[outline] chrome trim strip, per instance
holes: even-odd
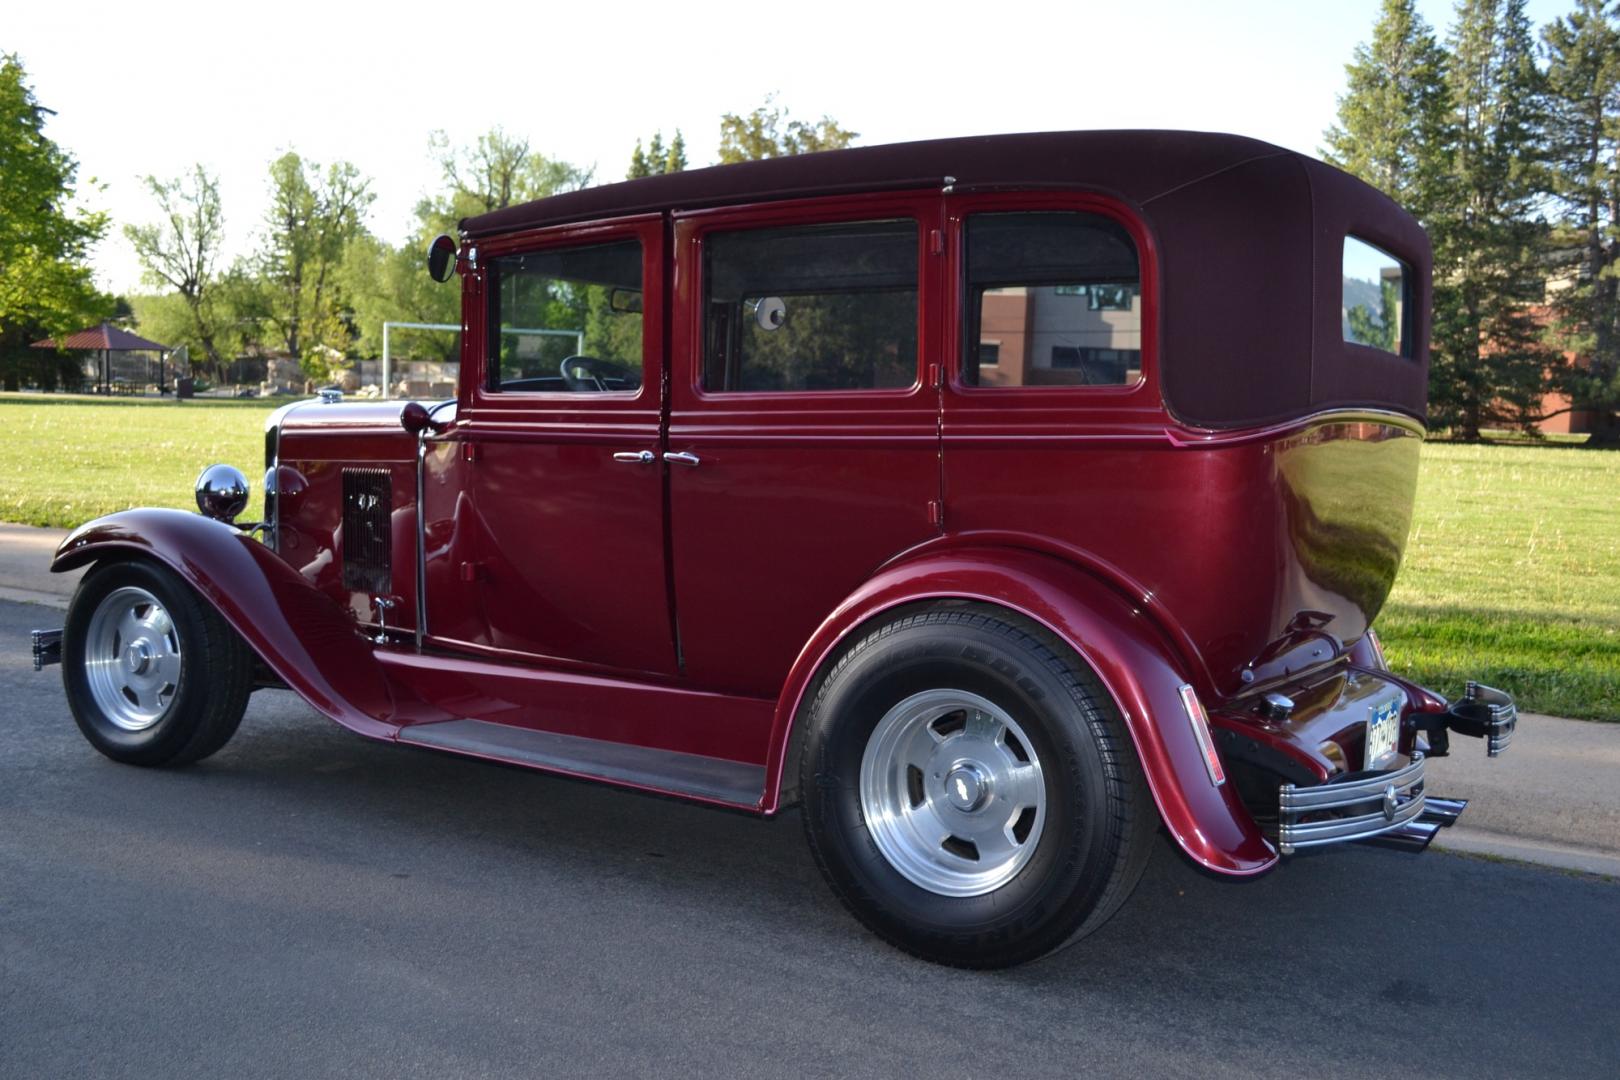
[[[417,432],[417,448],[415,472],[416,528],[415,588],[416,594],[414,640],[416,651],[421,652],[424,646],[427,616],[425,550],[426,533],[424,500],[425,496],[425,454],[427,429]]]
[[[1423,787],[1425,762],[1422,753],[1413,753],[1411,763],[1402,768],[1342,782],[1333,782],[1301,788],[1289,783],[1279,788],[1279,850],[1288,855],[1298,848],[1370,838],[1401,828],[1425,815],[1426,803]],[[1299,821],[1302,816],[1363,808],[1370,803],[1380,804],[1375,811],[1348,816],[1333,816],[1311,821]]]

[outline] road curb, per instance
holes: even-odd
[[[23,603],[66,610],[69,603],[69,597],[55,593],[4,586],[0,586],[0,601]]]
[[[1490,856],[1620,879],[1620,853],[1562,844],[1550,841],[1517,837],[1463,826],[1454,826],[1442,830],[1435,837],[1433,845],[1436,849],[1465,854]]]

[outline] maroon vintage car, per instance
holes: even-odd
[[[463,290],[462,358],[456,399],[432,404],[299,402],[267,422],[265,520],[234,526],[248,493],[239,472],[216,465],[198,482],[202,515],[135,509],[84,525],[63,543],[54,570],[89,566],[61,631],[37,635],[39,662],[61,659],[71,711],[91,744],[116,760],[153,766],[197,761],[227,742],[254,687],[284,684],[339,724],[368,736],[770,815],[800,803],[811,849],[839,897],[878,935],[925,958],[969,966],[1013,965],[1085,936],[1128,898],[1162,826],[1190,859],[1220,875],[1257,875],[1297,848],[1373,838],[1419,848],[1463,806],[1424,794],[1424,765],[1457,731],[1505,749],[1517,722],[1511,697],[1476,685],[1452,703],[1387,671],[1371,626],[1394,580],[1408,532],[1425,414],[1430,246],[1416,222],[1372,188],[1312,159],[1243,137],[1169,132],[1094,132],[975,138],[857,149],[686,172],[583,190],[469,219],[430,251],[430,272]]]

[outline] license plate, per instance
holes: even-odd
[[[1371,707],[1366,729],[1364,769],[1380,769],[1396,755],[1400,717],[1399,699],[1393,699]]]

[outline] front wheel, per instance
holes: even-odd
[[[1003,967],[1031,960],[1077,940],[1101,925],[1129,895],[1146,867],[1156,820],[1139,765],[1117,711],[1086,665],[1042,629],[991,608],[944,607],[896,619],[851,645],[829,672],[809,710],[801,776],[807,839],[835,892],[864,924],[894,945],[931,961],[969,967]]]
[[[70,604],[64,629],[62,656],[64,688],[75,721],[90,744],[112,760],[135,765],[181,765],[205,758],[225,745],[238,726],[253,686],[253,654],[232,628],[179,577],[163,566],[143,561],[103,563],[84,577]]]

